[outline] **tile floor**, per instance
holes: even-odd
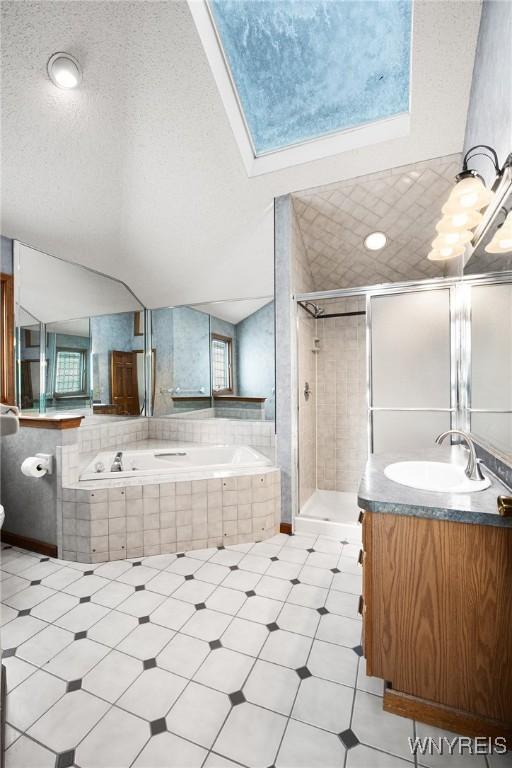
[[[54,560],[6,546],[2,550],[1,570],[3,659],[8,672],[6,768],[228,768],[241,765],[250,768],[397,768],[416,765],[438,768],[469,763],[476,768],[510,764],[505,759],[469,758],[412,758],[407,738],[436,730],[382,712],[382,683],[365,675],[357,607],[362,580],[356,561],[359,545],[320,537],[281,534],[263,543],[111,562],[95,566]]]

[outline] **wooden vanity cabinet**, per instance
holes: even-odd
[[[385,710],[467,735],[510,738],[512,733],[512,528],[471,524],[376,512],[364,512],[362,516],[363,534],[363,598],[361,606],[363,621],[363,645],[368,674],[387,681],[384,701]]]

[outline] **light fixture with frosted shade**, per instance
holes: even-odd
[[[442,214],[456,214],[463,213],[467,211],[478,211],[488,205],[493,197],[493,192],[485,187],[485,184],[479,175],[472,171],[467,171],[459,174],[457,183],[442,209]]]
[[[481,222],[483,217],[482,214],[476,211],[462,211],[458,213],[445,215],[436,225],[436,229],[439,234],[446,233],[450,233],[474,229]]]
[[[464,245],[471,241],[473,234],[471,231],[467,230],[456,232],[448,232],[439,234],[432,243],[432,248],[439,248],[443,246],[449,246]]]
[[[485,233],[493,214],[498,209],[503,196],[502,181],[506,181],[505,172],[510,175],[512,164],[512,152],[506,159],[504,165],[500,167],[496,151],[489,145],[480,144],[471,147],[464,155],[461,172],[455,177],[456,183],[442,209],[443,216],[436,225],[437,235],[432,244],[433,248],[428,255],[430,261],[444,261],[466,255],[470,258],[476,246]],[[502,253],[512,250],[512,218],[510,212],[505,222],[485,249],[489,253]],[[482,157],[491,162],[496,175],[491,189],[487,188],[481,175],[476,170],[469,168],[469,164],[475,157]],[[479,212],[487,207],[485,212]]]
[[[377,251],[382,249],[386,246],[387,240],[385,233],[378,231],[368,234],[364,240],[364,245],[367,250],[373,251]]]
[[[496,254],[512,252],[512,210],[508,212],[508,213],[502,225],[495,232],[492,239],[485,248],[486,253]]]
[[[80,84],[82,77],[82,73],[80,65],[77,59],[68,53],[63,52],[59,52],[52,55],[49,60],[47,66],[48,75],[53,84],[62,89],[71,89],[75,88]]]
[[[440,247],[436,247],[431,250],[427,257],[431,261],[446,261],[463,255],[465,251],[464,245],[441,245]]]

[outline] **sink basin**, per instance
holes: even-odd
[[[447,493],[469,493],[486,489],[491,485],[489,478],[479,481],[470,480],[465,474],[465,466],[450,463],[421,461],[405,461],[391,464],[386,467],[384,471],[385,476],[397,483],[422,490]]]

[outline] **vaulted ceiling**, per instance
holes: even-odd
[[[316,291],[443,276],[444,262],[429,262],[426,257],[437,234],[435,227],[454,181],[454,175],[460,171],[461,155],[451,155],[349,180],[294,194],[293,201]],[[365,236],[375,231],[383,231],[387,237],[387,245],[380,251],[368,251],[364,245]]]
[[[411,94],[411,130],[408,136],[252,178],[248,178],[219,93],[186,2],[105,1],[21,2],[6,0],[2,3],[2,232],[43,251],[96,268],[126,281],[148,307],[270,295],[273,289],[273,201],[276,196],[461,151],[481,3],[446,0],[441,3],[418,0],[414,3]],[[46,77],[46,63],[52,53],[63,50],[74,54],[83,66],[83,81],[76,91],[57,90]]]

